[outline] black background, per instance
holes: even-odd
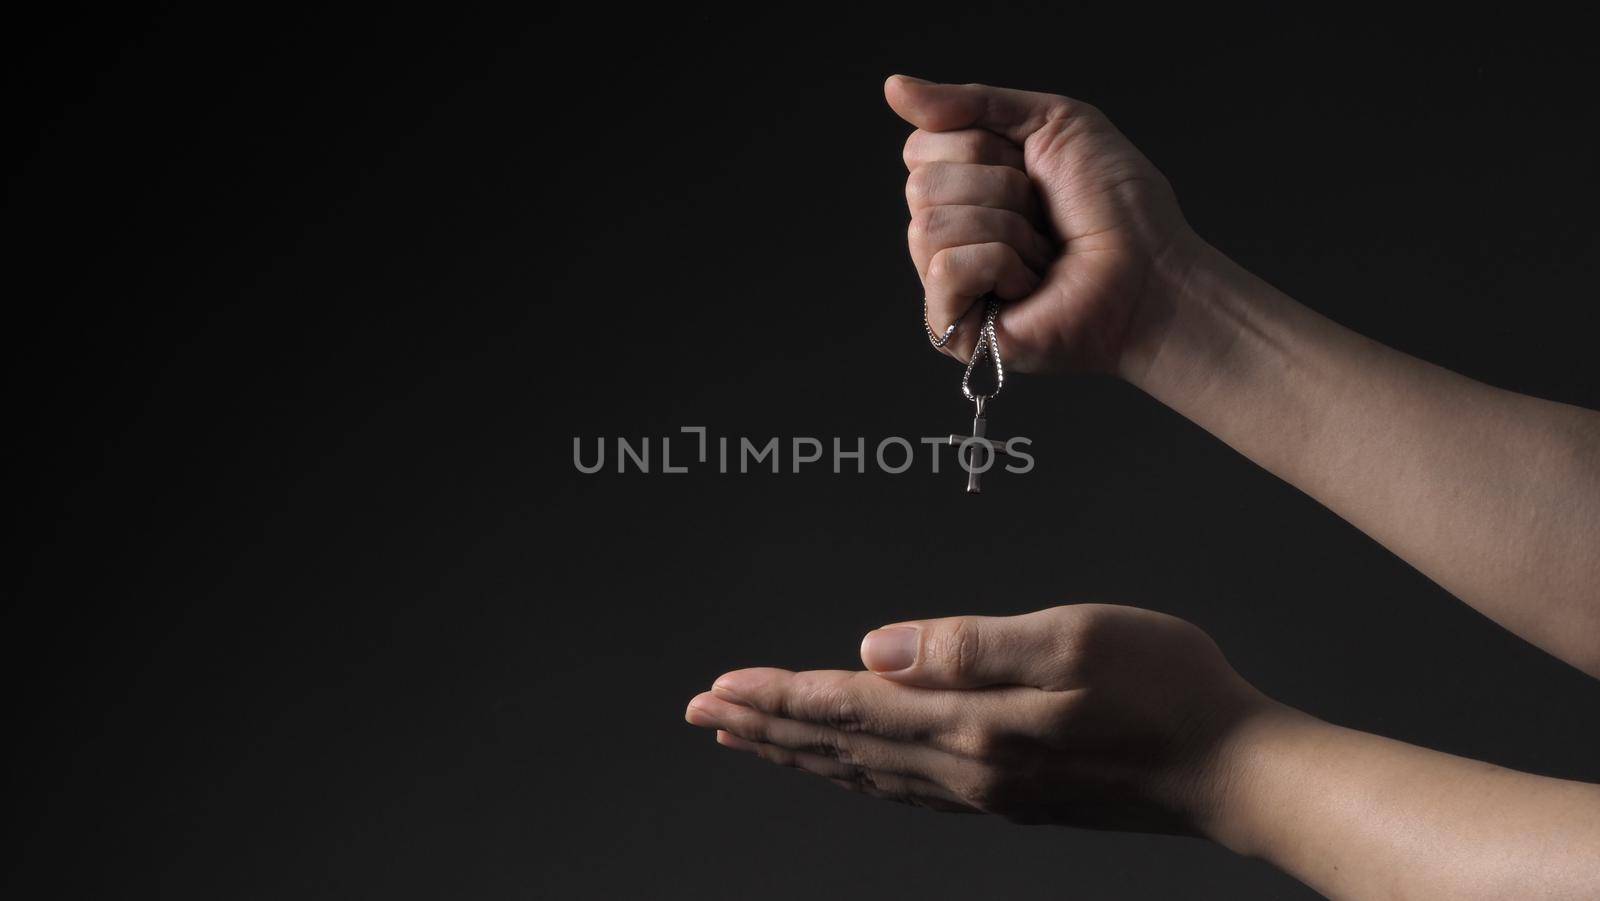
[[[71,10],[13,22],[6,37],[13,161],[7,172],[7,404],[17,565],[7,583],[4,626],[12,727],[10,887],[40,894],[177,897],[1306,897],[1288,877],[1194,840],[1023,827],[882,805],[725,751],[681,720],[684,703],[726,668],[851,666],[863,631],[899,618],[1113,600],[1178,613],[1210,630],[1242,673],[1275,697],[1340,723],[1538,773],[1600,780],[1600,685],[1490,624],[1329,513],[1128,386],[1101,377],[1017,378],[995,410],[992,429],[1034,438],[1035,472],[992,475],[981,499],[963,496],[958,473],[875,474],[578,474],[571,441],[674,435],[681,425],[756,439],[939,435],[966,423],[955,368],[920,337],[918,284],[904,250],[902,125],[881,102],[880,81],[892,72],[1057,91],[1095,102],[1170,176],[1193,224],[1212,242],[1312,307],[1379,339],[1496,385],[1595,407],[1596,67],[1573,24],[1484,19],[1444,32],[1298,10],[1293,20],[1173,18],[1163,11],[1046,5],[630,12],[593,5],[504,11]]]

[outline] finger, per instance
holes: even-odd
[[[917,129],[908,137],[903,150],[903,159],[909,171],[929,162],[948,162],[1012,167],[1021,171],[1024,167],[1024,156],[1021,148],[991,132],[979,129],[966,129],[957,131],[935,132]]]
[[[896,75],[885,81],[885,96],[889,104],[900,117],[920,129],[936,132],[980,128],[993,132],[1020,146],[1033,134],[1049,123],[1089,112],[1092,108],[1085,104],[1062,96],[1000,88],[977,84],[942,84]]]
[[[956,334],[941,350],[960,360],[969,360],[978,340],[979,316],[965,314],[983,296],[990,293],[1007,300],[1020,298],[1030,294],[1039,283],[1039,276],[1027,267],[1014,249],[1006,243],[993,242],[947,248],[931,255],[923,279],[929,324],[935,334],[942,334],[950,324],[959,322]]]
[[[841,787],[880,798],[954,812],[976,813],[981,812],[961,801],[954,793],[931,781],[917,777],[885,772],[844,764],[830,758],[744,739],[725,731],[718,731],[717,742],[731,749],[750,753],[777,765],[796,768],[828,779]]]
[[[718,697],[778,717],[824,725],[845,733],[864,733],[907,742],[929,743],[944,731],[956,725],[959,711],[954,693],[914,691],[864,672],[816,671],[797,673],[775,668],[754,668],[730,672],[718,678],[711,691]]]
[[[951,247],[999,242],[1011,246],[1031,270],[1042,273],[1048,266],[1054,249],[1050,242],[1024,217],[1010,210],[976,206],[945,205],[927,208],[914,215],[908,227],[908,246],[920,277],[926,278],[928,262],[935,253]]]
[[[756,708],[728,701],[706,692],[690,702],[702,719],[697,725],[711,726],[731,733],[747,741],[759,742],[830,759],[840,763],[874,770],[937,780],[953,776],[960,763],[953,756],[925,745],[901,742],[865,733],[848,733],[815,723],[772,716]]]
[[[901,803],[908,803],[941,812],[965,814],[981,814],[985,812],[959,800],[958,796],[930,783],[927,788],[918,787],[910,792],[887,790],[876,784],[869,784],[867,780],[854,781],[839,779],[829,779],[836,785],[849,791],[866,795],[870,797]],[[892,789],[895,784],[891,775],[887,786]],[[905,794],[910,794],[909,801]]]
[[[1056,710],[1048,701],[1055,693],[1022,687],[999,687],[977,690],[944,692],[903,686],[868,673],[821,672],[795,673],[768,667],[731,672],[719,678],[711,693],[699,695],[691,701],[685,718],[696,726],[727,729],[737,715],[707,700],[745,707],[766,715],[771,726],[748,725],[741,728],[757,739],[763,727],[775,730],[764,733],[774,742],[817,753],[843,750],[847,754],[883,754],[869,759],[877,768],[915,772],[931,777],[951,772],[952,759],[986,759],[997,740],[1010,736],[1033,736],[1048,727]],[[858,735],[879,736],[890,742],[891,746],[845,745],[845,739]],[[829,735],[790,726],[795,723],[825,728]],[[889,763],[894,755],[909,755],[908,763]],[[905,746],[914,746],[938,753],[906,752]]]
[[[966,616],[896,624],[873,631],[864,638],[861,648],[862,661],[876,674],[899,683],[929,688],[969,688],[1000,685],[1020,685],[1056,691],[1077,687],[1081,654],[1077,651],[1085,624],[1074,607],[1062,607],[1013,617]]]
[[[1038,209],[1036,193],[1032,183],[1026,174],[1012,167],[980,164],[934,161],[918,166],[907,178],[906,193],[908,207],[913,214],[930,207],[948,205],[969,205],[1011,210],[1037,222]]]

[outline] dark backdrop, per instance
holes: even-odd
[[[1341,521],[1131,388],[1101,377],[1016,379],[996,409],[995,431],[1032,436],[1038,469],[968,499],[952,473],[723,475],[578,474],[571,440],[672,435],[683,425],[737,437],[933,435],[965,424],[955,367],[924,346],[918,285],[903,248],[902,125],[881,102],[880,81],[894,71],[1071,93],[1103,107],[1170,177],[1197,229],[1246,265],[1317,309],[1374,337],[1500,386],[1600,406],[1595,357],[1595,66],[1572,25],[1481,20],[1448,34],[1297,10],[1294,21],[1182,19],[1148,8],[1111,16],[1064,4],[869,13],[868,6],[630,14],[609,3],[562,11],[529,5],[511,13],[72,9],[12,22],[6,38],[13,162],[7,172],[7,414],[15,556],[3,614],[14,752],[7,802],[21,829],[5,868],[18,896],[309,897],[1303,897],[1309,893],[1270,869],[1192,840],[1022,827],[881,805],[725,751],[681,720],[684,703],[722,670],[742,665],[851,666],[863,631],[898,618],[1112,600],[1176,613],[1208,628],[1244,674],[1272,695],[1336,722],[1542,774],[1600,780],[1600,686],[1481,618]]]

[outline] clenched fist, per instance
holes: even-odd
[[[1011,617],[961,617],[900,624],[873,631],[862,644],[866,672],[748,669],[728,673],[691,701],[685,718],[694,725],[717,729],[721,744],[829,778],[844,787],[941,810],[995,813],[1016,821],[1169,832],[1200,832],[1229,784],[1228,739],[1245,720],[1273,705],[1233,672],[1209,637],[1188,622],[1147,610],[1109,605],[1074,605]]]
[[[1093,106],[1064,97],[977,85],[942,85],[896,75],[885,84],[886,98],[897,114],[916,127],[905,145],[910,252],[924,287],[930,328],[941,336],[952,322],[960,324],[944,352],[965,361],[974,350],[981,318],[974,305],[987,292],[1005,300],[996,328],[1007,364],[1025,372],[1064,369],[1118,370],[1125,348],[1164,316],[1166,286],[1172,284],[1198,245],[1164,176]]]

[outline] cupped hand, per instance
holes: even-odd
[[[1164,316],[1163,294],[1198,244],[1182,215],[1166,178],[1095,107],[1066,97],[975,85],[945,85],[894,75],[885,85],[886,99],[897,114],[917,128],[905,143],[904,158],[910,172],[905,190],[912,217],[908,233],[909,248],[924,287],[928,324],[940,336],[952,322],[958,326],[944,352],[965,362],[975,346],[981,321],[978,299],[989,292],[1006,301],[996,325],[1006,364],[1022,371],[1077,369],[1116,371],[1125,349]]]
[[[867,635],[861,649],[867,672],[748,669],[730,672],[690,702],[685,718],[694,725],[716,729],[720,744],[828,778],[845,788],[941,810],[997,814],[1018,822],[1169,832],[1199,832],[1219,808],[1236,764],[1228,743],[1239,727],[1272,704],[1233,671],[1209,637],[1188,622],[1140,608],[1075,604],[1013,617],[959,617],[890,625]]]

